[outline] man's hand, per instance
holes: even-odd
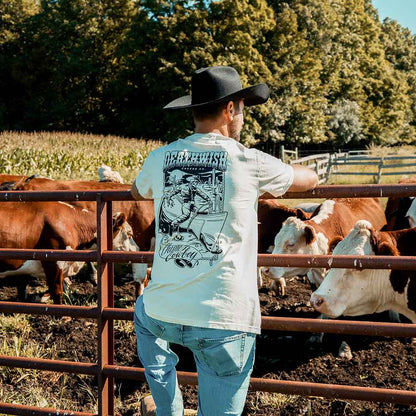
[[[132,196],[135,200],[142,200],[144,199],[140,194],[137,188],[135,183],[133,183],[131,188],[130,191],[130,192]]]

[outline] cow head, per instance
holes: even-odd
[[[118,212],[113,215],[113,249],[117,251],[138,251],[139,248],[133,239],[133,230],[129,223],[126,220],[126,214]]]
[[[381,287],[385,281],[381,275],[385,274],[388,281],[390,270],[375,270],[335,269],[329,271],[319,288],[311,296],[311,305],[318,311],[330,317],[337,317],[341,315],[355,316],[377,312],[384,310],[381,304],[383,296]],[[378,235],[368,221],[360,220],[355,225],[352,231],[341,241],[337,244],[333,252],[334,255],[393,255],[398,253],[391,243],[379,240]]]
[[[314,228],[310,225],[306,224],[301,220],[295,217],[289,217],[283,224],[281,229],[275,238],[275,244],[272,254],[326,254],[328,249],[328,241],[322,235],[315,232]],[[284,277],[289,277],[306,274],[311,269],[302,267],[272,267],[268,268],[263,268],[262,272],[267,276],[275,280]]]
[[[114,224],[118,223],[117,227],[119,230],[117,234],[114,234],[113,245],[113,249],[116,251],[140,251],[139,247],[136,243],[133,238],[133,230],[129,223],[125,219],[124,213],[116,213],[113,217]],[[132,263],[133,280],[137,283],[142,284],[148,274],[148,269],[147,264],[143,263]]]

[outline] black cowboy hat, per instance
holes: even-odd
[[[243,89],[238,72],[233,67],[221,66],[197,69],[192,76],[192,95],[183,96],[172,101],[163,108],[166,109],[176,109],[200,107],[206,105],[219,104],[223,102],[234,101],[244,99],[244,106],[251,106],[265,103],[269,97],[269,87],[265,84],[258,84]]]

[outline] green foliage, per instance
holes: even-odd
[[[415,143],[416,136],[416,37],[389,18],[381,22],[370,0],[232,0],[70,0],[0,0],[0,129],[67,130],[111,134],[169,141],[193,131],[191,115],[182,111],[163,112],[162,107],[173,99],[189,93],[191,73],[198,68],[213,65],[232,65],[240,72],[244,86],[266,81],[271,86],[271,100],[265,105],[247,109],[242,141],[248,145],[277,144],[315,146],[323,143],[327,146]],[[353,103],[348,110],[345,103]]]
[[[276,27],[273,32],[269,67],[274,69],[276,75],[273,92],[274,105],[280,107],[275,123],[283,134],[274,134],[274,139],[296,144],[317,143],[329,140],[331,146],[348,144],[351,140],[339,129],[334,129],[334,111],[339,111],[339,102],[354,102],[358,107],[355,112],[357,119],[353,124],[362,126],[362,134],[356,135],[352,143],[357,144],[358,138],[364,144],[396,144],[405,141],[410,142],[416,140],[413,128],[412,99],[409,87],[410,83],[399,66],[394,66],[388,57],[393,55],[386,40],[390,37],[383,34],[384,28],[369,0],[325,0],[318,2],[306,0],[280,0],[271,2],[276,14]],[[405,39],[402,34],[402,44],[413,50],[416,38],[409,36]],[[415,62],[408,63],[411,68],[416,69]],[[406,53],[404,46],[402,56]]]
[[[137,16],[122,48],[127,59],[126,70],[122,75],[125,83],[129,80],[135,80],[127,89],[128,98],[124,112],[135,110],[129,128],[133,132],[140,128],[141,135],[148,138],[157,138],[161,137],[172,140],[192,131],[191,116],[185,117],[182,111],[163,112],[162,107],[175,98],[189,93],[191,74],[198,68],[213,65],[232,65],[239,71],[244,85],[267,80],[271,75],[265,63],[260,49],[263,45],[264,33],[273,26],[272,12],[264,0],[244,0],[238,1],[225,0],[208,4],[204,1],[183,2],[144,1],[146,13],[141,12]],[[260,127],[256,119],[250,112],[245,123],[249,126],[245,133],[243,141],[248,142],[253,138],[247,134],[259,133]]]
[[[19,37],[3,44],[1,52],[0,87],[5,94],[3,101],[7,109],[3,117],[6,122],[3,128],[47,129],[90,130],[101,131],[105,125],[101,108],[104,98],[104,91],[117,66],[117,62],[114,58],[114,49],[130,23],[134,4],[127,0],[110,1],[96,0],[42,0],[39,12],[29,17],[21,23],[21,30]]]
[[[0,0],[0,45],[18,38],[22,23],[28,18],[39,12],[39,7],[38,3],[31,0],[16,0],[12,1],[4,0]]]
[[[345,100],[341,100],[334,103],[334,104],[330,110],[329,115],[330,116],[328,121],[329,133],[333,135],[333,140],[337,142],[341,145],[352,143],[359,143],[362,138],[362,124],[360,118],[360,110],[359,105],[355,102]]]

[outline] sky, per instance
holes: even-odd
[[[412,34],[416,35],[416,0],[372,0],[372,3],[378,11],[381,22],[387,17],[397,21],[401,26],[406,27],[411,30]]]

